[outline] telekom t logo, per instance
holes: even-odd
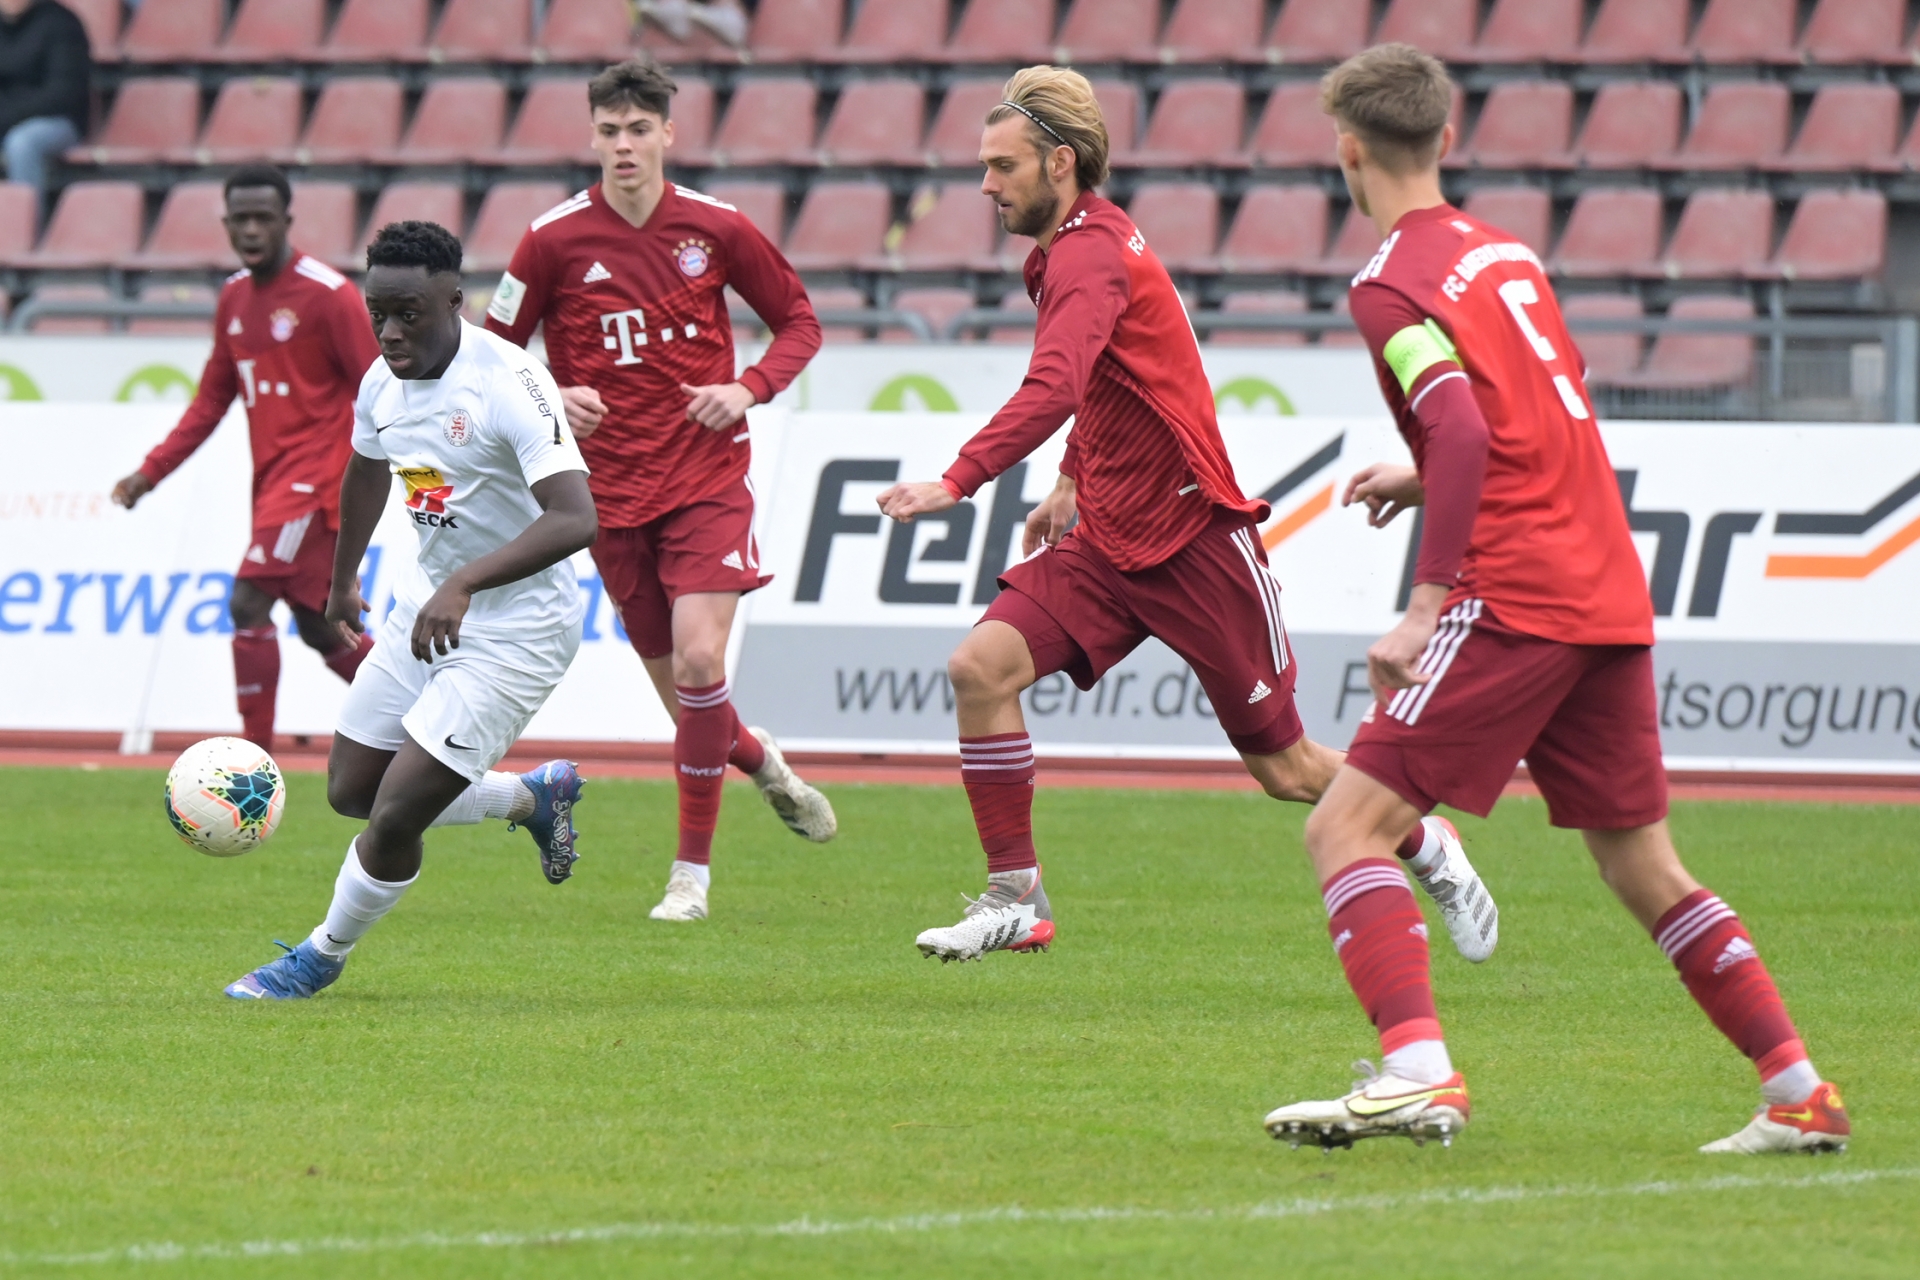
[[[601,314],[599,320],[604,335],[603,344],[609,350],[617,349],[619,353],[614,362],[617,366],[642,363],[642,357],[635,352],[635,348],[647,345],[644,314],[639,308]]]

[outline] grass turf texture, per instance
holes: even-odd
[[[1740,1126],[1756,1096],[1750,1067],[1705,1024],[1653,944],[1606,898],[1574,836],[1548,829],[1539,803],[1506,800],[1491,821],[1460,824],[1504,911],[1500,953],[1479,969],[1457,960],[1433,919],[1439,1006],[1477,1102],[1474,1123],[1451,1151],[1382,1140],[1329,1156],[1272,1142],[1258,1124],[1272,1105],[1345,1088],[1349,1061],[1377,1049],[1328,949],[1323,909],[1298,845],[1303,810],[1244,793],[1041,791],[1035,814],[1061,934],[1052,954],[940,967],[910,945],[920,927],[949,922],[982,875],[960,789],[837,788],[842,836],[822,849],[792,838],[743,786],[727,788],[710,921],[690,926],[647,921],[672,852],[674,795],[667,784],[596,781],[580,807],[584,860],[570,885],[546,886],[529,840],[496,824],[430,833],[425,875],[318,1000],[286,1005],[232,1003],[219,989],[318,921],[353,824],[327,813],[318,777],[294,776],[286,823],[267,849],[229,862],[194,855],[166,827],[158,774],[0,770],[12,834],[0,855],[0,1271],[27,1274],[635,1276],[661,1274],[1268,1275],[1291,1265],[1322,1275],[1911,1275],[1920,1255],[1915,978],[1920,969],[1920,891],[1910,865],[1914,810],[1718,804],[1681,805],[1674,826],[1692,869],[1747,916],[1822,1069],[1842,1083],[1860,1136],[1840,1159],[1710,1160],[1692,1149]],[[894,1223],[829,1234],[765,1233],[762,1227],[1013,1207],[1135,1210],[1129,1217]],[[488,1247],[470,1236],[674,1223],[667,1232]],[[263,1256],[130,1257],[129,1245],[238,1246],[251,1240],[300,1245]],[[327,1239],[393,1244],[426,1232],[459,1239],[343,1254],[310,1247]]]

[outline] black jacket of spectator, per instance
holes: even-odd
[[[88,121],[92,64],[88,36],[78,16],[55,0],[40,0],[12,21],[0,14],[0,137],[26,119],[50,116],[71,119],[84,137]]]

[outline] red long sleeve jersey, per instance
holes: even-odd
[[[1213,396],[1185,308],[1165,269],[1124,212],[1091,192],[1078,199],[1047,250],[1033,249],[1024,267],[1025,286],[1039,308],[1034,352],[1022,387],[963,448],[944,481],[966,496],[1019,461],[1074,416],[1061,471],[1077,482],[1078,533],[1121,571],[1137,571],[1163,562],[1204,530],[1217,504],[1266,518],[1268,504],[1242,495],[1217,425]]]
[[[747,426],[715,432],[687,419],[688,396],[679,388],[735,381],[735,352],[723,287],[730,284],[774,332],[762,359],[737,377],[763,403],[795,378],[820,346],[821,331],[798,275],[772,244],[733,206],[671,183],[645,224],[637,229],[607,205],[598,183],[535,219],[523,237],[487,311],[487,329],[523,347],[543,320],[548,363],[559,385],[595,388],[609,410],[598,429],[580,442],[602,525],[632,528],[740,483],[751,461]]]
[[[1444,205],[1405,214],[1354,282],[1350,304],[1372,350],[1382,391],[1434,499],[1433,487],[1454,478],[1427,474],[1428,440],[1414,409],[1428,389],[1464,374],[1487,426],[1487,453],[1479,503],[1453,595],[1483,598],[1506,625],[1543,638],[1574,644],[1652,644],[1652,613],[1646,583],[1611,466],[1584,388],[1582,363],[1538,258],[1505,232]]]
[[[252,501],[255,527],[283,524],[319,510],[329,527],[336,527],[340,485],[350,446],[354,402],[363,376],[380,353],[362,298],[345,276],[295,249],[287,265],[262,285],[244,269],[227,278],[217,303],[213,347],[194,398],[177,425],[141,464],[140,471],[156,485],[185,461],[213,432],[237,395],[246,407],[254,470]]]

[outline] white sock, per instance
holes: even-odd
[[[670,876],[684,869],[692,875],[704,890],[710,889],[711,874],[709,865],[683,861],[676,859],[672,864],[670,870]]]
[[[1386,1055],[1383,1066],[1386,1072],[1420,1084],[1439,1084],[1450,1078],[1454,1072],[1446,1046],[1442,1040],[1423,1040],[1412,1042]]]
[[[1414,876],[1426,876],[1443,860],[1442,847],[1438,819],[1428,817],[1422,819],[1423,843],[1413,858],[1405,860],[1404,864]]]
[[[1768,1105],[1792,1105],[1806,1101],[1823,1081],[1809,1060],[1801,1060],[1764,1081],[1761,1087],[1763,1099]]]
[[[481,781],[466,788],[429,826],[434,827],[476,824],[487,819],[506,819],[512,817],[517,804],[531,810],[532,794],[516,773],[489,771]]]
[[[402,882],[386,882],[375,879],[365,871],[359,859],[354,842],[350,842],[346,857],[336,882],[334,894],[326,919],[314,930],[309,939],[317,950],[333,959],[343,958],[366,932],[395,905],[418,876]]]

